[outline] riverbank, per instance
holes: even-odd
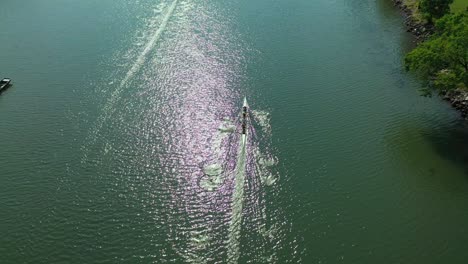
[[[421,14],[417,10],[417,1],[413,0],[392,0],[395,6],[401,10],[403,15],[405,19],[405,23],[407,27],[407,32],[411,32],[415,37],[417,42],[421,42],[427,40],[434,32],[434,26],[428,23],[423,19]]]
[[[423,42],[429,39],[435,31],[434,25],[427,22],[418,11],[418,0],[392,0],[395,6],[399,8],[405,18],[405,23],[407,27],[407,32],[410,32],[415,36],[417,44]],[[450,103],[455,109],[459,111],[464,118],[468,118],[468,92],[466,89],[462,89],[458,89],[450,90],[443,90],[438,93],[442,98],[444,100]]]

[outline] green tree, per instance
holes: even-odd
[[[450,4],[452,4],[453,0],[421,0],[419,6],[420,10],[426,15],[430,23],[431,22],[432,22],[434,18],[438,19],[439,18],[446,14],[450,11]]]
[[[468,87],[468,11],[464,11],[456,14],[449,14],[438,20],[436,24],[436,33],[427,41],[421,44],[406,56],[405,61],[407,70],[413,71],[423,79],[428,90],[436,89],[440,91],[452,89],[458,87]]]

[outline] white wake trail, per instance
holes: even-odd
[[[246,161],[247,157],[246,152],[247,134],[241,136],[241,140],[239,145],[239,149],[238,158],[235,171],[235,186],[233,195],[232,210],[232,216],[229,228],[228,243],[228,263],[237,263],[239,256],[239,245],[240,235],[242,220],[242,216],[244,197],[244,187],[246,167]]]
[[[175,9],[177,5],[178,0],[174,0],[168,10],[159,27],[145,47],[141,54],[140,54],[130,70],[127,73],[125,77],[121,82],[120,87],[125,86],[129,80],[133,77],[136,72],[138,72],[144,63],[148,54],[154,47],[160,38],[162,33],[166,28],[169,20],[172,16]]]
[[[113,106],[118,99],[121,92],[128,82],[141,68],[145,62],[147,57],[149,53],[155,46],[159,40],[175,10],[179,0],[174,0],[169,7],[159,27],[145,46],[144,50],[140,53],[135,62],[127,73],[117,89],[112,92],[107,102],[104,106],[102,112],[104,113],[100,116],[99,116],[94,129],[91,133],[91,138],[87,140],[87,145],[93,145],[97,139],[98,134],[101,129],[103,125],[111,116],[115,110]],[[86,159],[86,153],[85,155],[85,161]]]

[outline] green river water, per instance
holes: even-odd
[[[2,0],[0,12],[0,77],[12,77],[14,85],[0,96],[0,263],[412,263],[466,263],[468,234],[468,128],[457,112],[437,98],[423,98],[418,95],[419,81],[402,69],[403,55],[413,47],[412,38],[405,30],[403,18],[389,0],[137,0]],[[239,118],[244,95],[251,106],[246,141],[242,140]]]

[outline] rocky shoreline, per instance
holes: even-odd
[[[455,90],[446,91],[441,93],[442,98],[447,101],[456,109],[461,113],[464,118],[468,118],[468,92],[464,90],[459,89],[455,89]]]
[[[411,32],[415,37],[417,43],[422,42],[426,40],[434,33],[435,29],[432,24],[424,23],[415,19],[413,15],[413,11],[404,3],[404,0],[392,0],[395,6],[401,10],[403,15],[405,19],[405,23],[407,27],[407,32]],[[468,118],[468,92],[464,90],[458,89],[447,91],[442,91],[440,94],[443,100],[448,101],[453,107],[459,111],[464,118]]]
[[[417,41],[421,42],[428,39],[434,32],[434,26],[431,24],[421,22],[414,18],[413,14],[413,10],[406,5],[403,0],[393,0],[394,5],[401,10],[403,14],[405,19],[405,23],[407,27],[407,32],[411,32],[415,36]]]

